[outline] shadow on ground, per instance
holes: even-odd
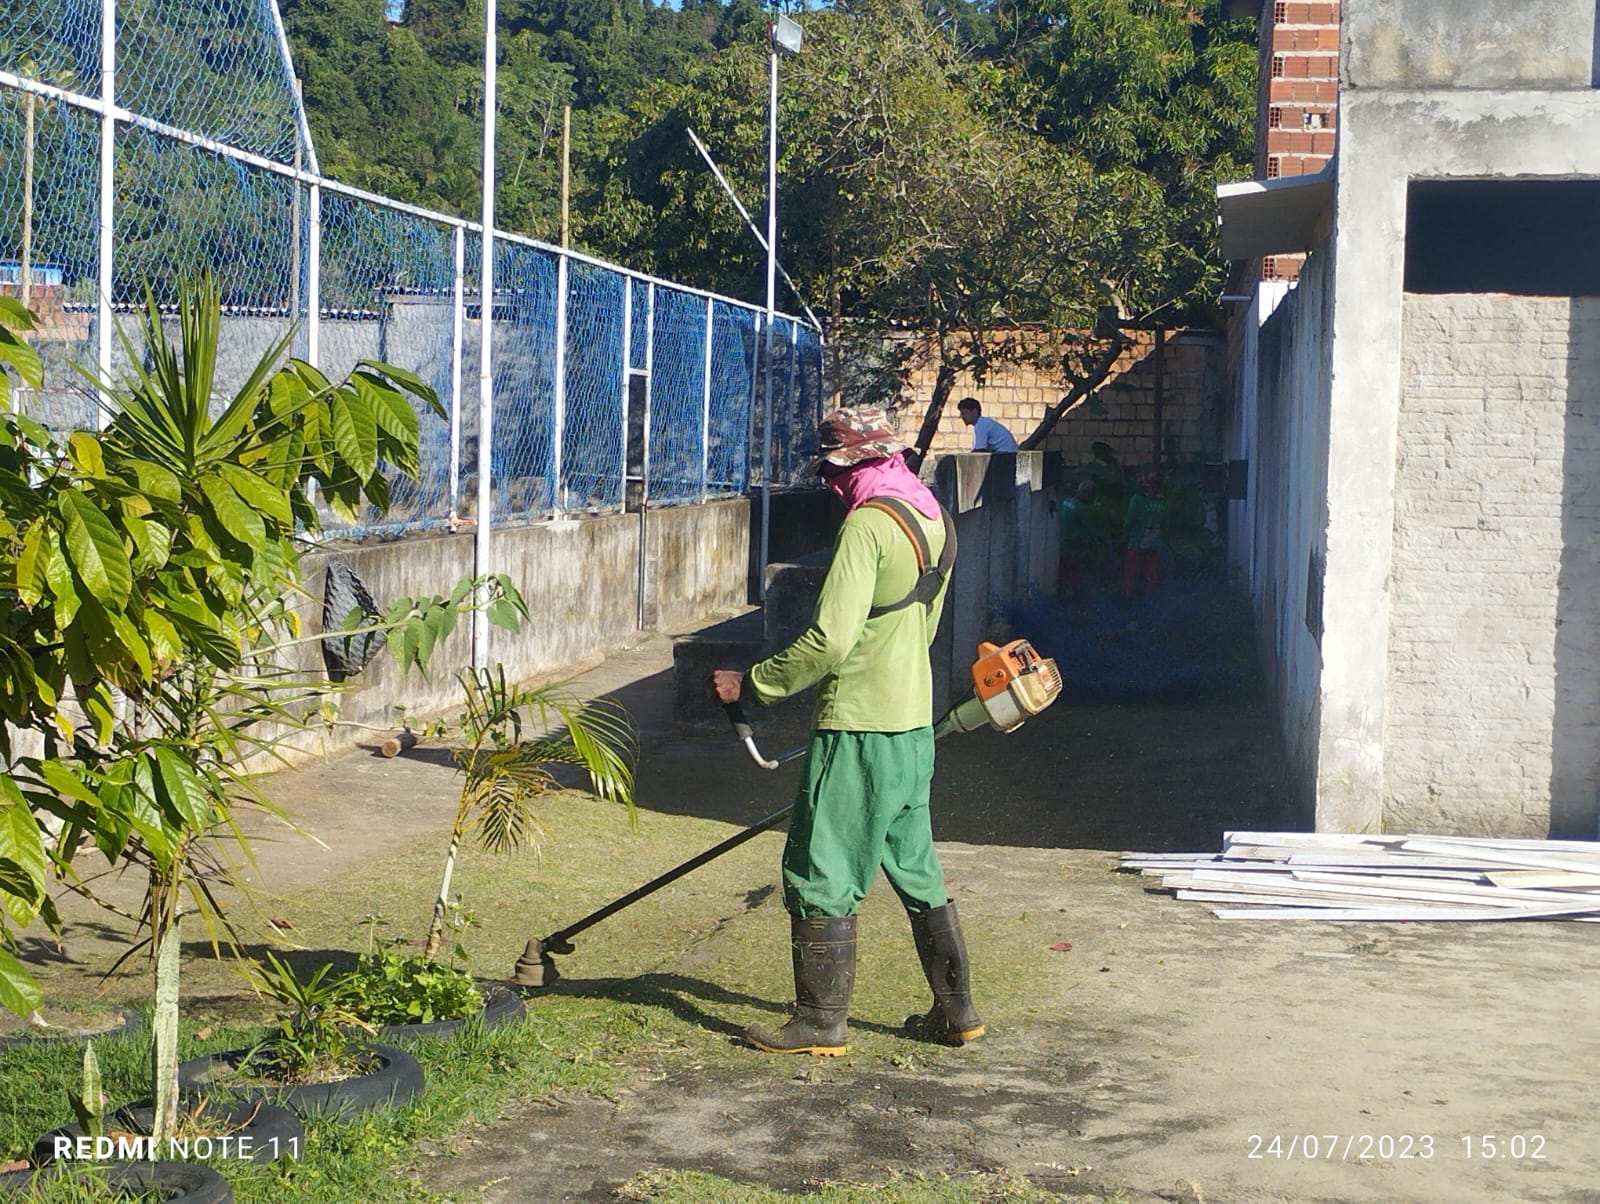
[[[940,742],[934,792],[935,836],[942,841],[1051,848],[1198,850],[1216,848],[1224,829],[1296,828],[1287,810],[1284,772],[1273,718],[1258,688],[1247,619],[1220,581],[1171,581],[1147,602],[1129,607],[1101,590],[1074,601],[1046,601],[1013,615],[1011,629],[1057,660],[1066,681],[1062,701],[1015,732],[958,734]],[[671,721],[672,674],[662,671],[615,692],[647,735],[642,746],[636,802],[641,809],[746,825],[791,801],[800,763],[769,772],[755,767],[729,733],[688,729]],[[807,714],[794,708],[750,713],[762,750],[770,757],[804,744]]]

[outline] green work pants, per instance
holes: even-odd
[[[929,801],[934,755],[932,728],[925,727],[906,732],[890,733],[819,730],[812,733],[782,864],[785,907],[797,919],[853,915],[881,866],[908,911],[932,910],[947,903],[942,871],[932,842]]]

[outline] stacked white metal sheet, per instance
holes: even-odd
[[[1383,921],[1554,920],[1600,921],[1600,842],[1401,835],[1227,832],[1220,854],[1126,853],[1119,868],[1147,876],[1152,891],[1169,891],[1181,899],[1210,903],[1219,918],[1255,920],[1292,919]]]

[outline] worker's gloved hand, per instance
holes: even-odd
[[[742,693],[744,674],[738,671],[719,669],[712,672],[708,684],[712,692],[720,703],[725,705],[739,701]]]

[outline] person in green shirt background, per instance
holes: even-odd
[[[1136,596],[1146,597],[1154,593],[1160,581],[1160,561],[1167,518],[1167,504],[1159,475],[1152,471],[1142,477],[1138,488],[1129,500],[1125,520],[1125,546],[1121,586],[1124,599],[1131,602]]]
[[[1090,511],[1096,492],[1093,480],[1084,479],[1079,482],[1074,494],[1061,501],[1058,520],[1059,558],[1058,584],[1062,595],[1071,596],[1076,594],[1087,576],[1104,560],[1106,545],[1093,528]]]
[[[949,899],[932,837],[929,803],[934,762],[932,673],[928,650],[939,624],[946,591],[943,584],[926,604],[913,598],[923,569],[938,558],[949,533],[939,503],[903,462],[904,447],[882,407],[861,406],[836,410],[821,420],[816,470],[847,507],[810,626],[791,645],[753,666],[748,674],[716,669],[709,683],[720,702],[774,703],[820,683],[817,706],[782,862],[783,899],[790,916],[796,1003],[792,1018],[778,1030],[753,1025],[746,1034],[750,1045],[769,1053],[845,1053],[848,1009],[856,962],[856,910],[881,866],[908,913],[918,954],[935,999],[929,1013],[906,1020],[912,1036],[957,1045],[984,1035],[985,1027],[971,1003],[967,951],[954,904]],[[903,521],[916,524],[927,546],[927,561],[919,566],[918,548]],[[887,498],[901,503],[902,519],[879,507]]]

